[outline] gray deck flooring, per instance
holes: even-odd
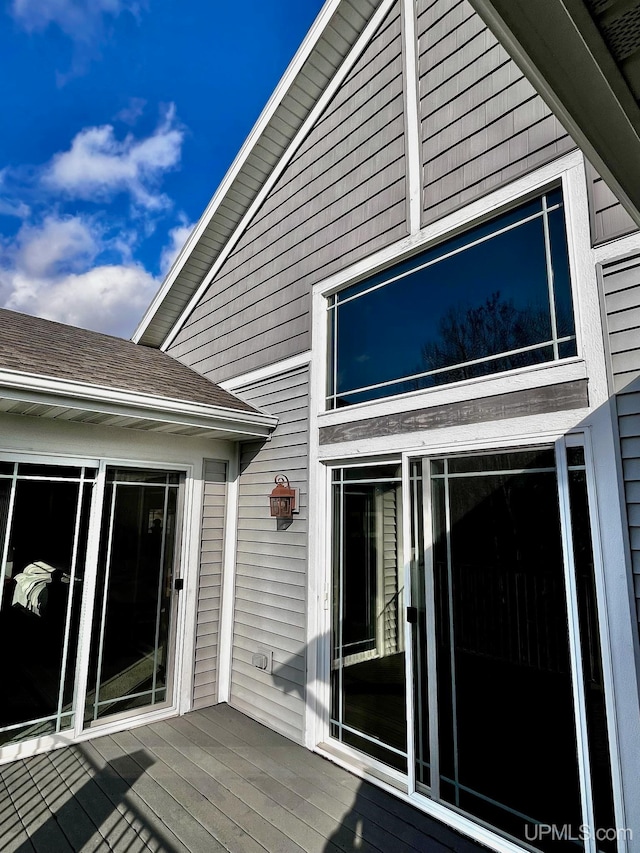
[[[4,853],[68,853],[72,851],[162,851],[166,853],[302,853],[346,853],[357,850],[365,853],[479,853],[482,848],[388,794],[285,739],[223,704],[203,711],[0,766],[0,850]]]

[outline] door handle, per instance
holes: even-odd
[[[411,624],[417,624],[418,620],[418,611],[416,607],[410,606],[406,608],[406,620]]]

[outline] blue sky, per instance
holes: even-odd
[[[200,0],[0,0],[0,68],[3,114],[0,136],[0,306],[126,337],[133,331],[192,226],[200,216],[323,4],[320,0],[245,0],[241,3]]]

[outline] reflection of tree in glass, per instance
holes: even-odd
[[[422,346],[420,372],[437,370],[453,365],[463,365],[451,370],[419,379],[419,387],[452,382],[546,361],[551,357],[550,347],[508,355],[479,364],[467,364],[472,361],[490,356],[515,350],[549,340],[551,336],[549,308],[516,307],[511,299],[503,299],[497,290],[477,307],[451,306],[438,322],[437,337]]]

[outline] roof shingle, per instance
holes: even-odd
[[[115,337],[19,313],[0,308],[0,368],[128,392],[145,394],[188,403],[197,403],[248,412],[257,412],[255,408],[237,398],[160,350]]]

